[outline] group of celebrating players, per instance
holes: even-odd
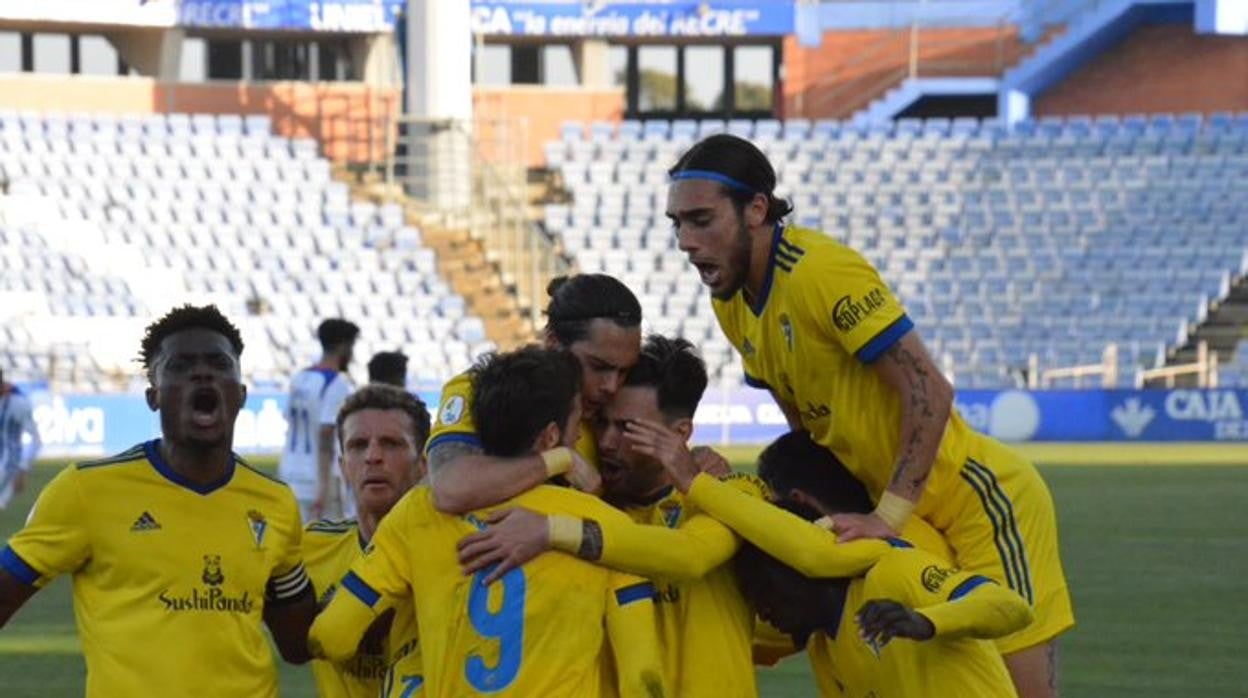
[[[297,467],[284,454],[280,482],[253,469],[231,452],[234,420],[246,397],[239,362],[243,342],[236,328],[213,307],[179,307],[150,326],[141,346],[149,406],[160,416],[161,437],[116,456],[63,469],[41,493],[24,528],[0,552],[0,626],[51,577],[70,572],[90,695],[276,696],[276,675],[262,620],[284,660],[312,663],[321,696],[757,696],[754,667],[805,650],[824,696],[1056,696],[1056,638],[1075,624],[1061,565],[1052,499],[1036,468],[999,443],[970,429],[952,407],[952,388],[934,365],[901,305],[862,256],[818,232],[783,223],[791,207],[775,195],[776,173],[762,153],[746,140],[717,134],[694,145],[672,168],[667,210],[681,248],[709,288],[720,327],[742,357],[748,384],[770,391],[793,427],[758,456],[758,476],[733,473],[719,453],[688,445],[708,374],[695,348],[683,339],[641,335],[641,308],[629,288],[607,275],[584,274],[552,282],[543,344],[487,356],[445,385],[435,421],[417,397],[379,381],[352,392],[341,384],[358,328],[341,320],[322,324],[323,361],[293,379],[287,454],[306,454]],[[340,463],[346,519],[330,519],[334,449]]]

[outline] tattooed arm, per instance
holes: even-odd
[[[912,330],[901,338],[872,365],[878,376],[899,396],[901,407],[900,441],[889,485],[881,500],[886,503],[870,516],[842,515],[834,518],[836,530],[843,541],[861,537],[886,537],[895,534],[900,525],[898,521],[888,522],[889,501],[902,507],[901,520],[909,513],[905,508],[917,502],[924,489],[952,410],[953,388],[933,363],[916,331]]]

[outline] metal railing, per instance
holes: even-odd
[[[1114,388],[1118,386],[1119,374],[1118,345],[1112,343],[1106,346],[1102,354],[1102,361],[1098,363],[1046,369],[1040,369],[1038,355],[1032,354],[1029,358],[1028,387],[1034,389],[1048,389],[1056,380],[1073,379],[1075,388],[1082,388],[1084,379],[1099,378],[1103,388]]]
[[[477,118],[474,131],[461,121],[399,117],[390,131],[384,173],[388,192],[400,186],[408,198],[446,229],[466,229],[472,238],[480,241],[485,251],[485,261],[495,265],[504,284],[513,290],[534,326],[538,326],[549,280],[568,271],[568,261],[558,252],[554,241],[528,215],[527,187],[523,137],[517,140],[506,124],[491,119]]]
[[[1197,387],[1206,388],[1218,388],[1219,359],[1217,353],[1209,350],[1207,342],[1202,341],[1197,344],[1197,357],[1193,363],[1175,365],[1143,370],[1138,373],[1136,383],[1139,388],[1145,387],[1151,382],[1162,382],[1168,388],[1175,388],[1178,377],[1194,375]]]

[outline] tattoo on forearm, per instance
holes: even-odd
[[[930,393],[932,376],[921,356],[899,343],[885,354],[886,359],[899,367],[906,379],[909,390],[903,410],[917,418],[909,434],[904,435],[897,466],[890,481],[890,487],[901,486],[905,494],[916,495],[921,492],[929,473],[912,474],[913,470],[921,468],[922,452],[933,426],[930,422],[937,416]]]
[[[459,457],[467,455],[474,455],[483,453],[482,449],[478,446],[460,441],[455,441],[436,446],[428,453],[428,466],[430,473],[434,475],[447,464]]]
[[[582,526],[582,540],[577,555],[581,559],[589,561],[596,561],[601,558],[603,550],[603,534],[600,526],[595,520],[584,520]]]

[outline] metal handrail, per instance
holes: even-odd
[[[1197,344],[1197,356],[1196,361],[1192,363],[1148,369],[1140,371],[1137,376],[1137,387],[1143,388],[1148,382],[1162,380],[1167,388],[1175,387],[1177,378],[1186,375],[1196,375],[1197,387],[1206,388],[1214,388],[1218,387],[1219,360],[1216,352],[1210,352],[1207,342],[1202,341]]]
[[[1028,382],[1031,389],[1048,389],[1054,381],[1064,379],[1074,379],[1076,388],[1081,387],[1083,378],[1101,377],[1102,388],[1117,388],[1119,375],[1118,359],[1119,353],[1117,344],[1112,343],[1105,346],[1100,363],[1053,368],[1040,370],[1038,355],[1032,354],[1029,358]]]
[[[501,124],[477,118],[475,135],[464,122],[403,117],[392,130],[384,170],[388,190],[399,184],[445,227],[464,229],[485,248],[486,261],[495,266],[505,285],[512,289],[534,325],[539,322],[547,284],[551,278],[567,272],[570,265],[544,230],[528,218],[525,178],[527,171],[522,165],[523,142],[515,150],[505,120]],[[462,156],[436,162],[427,154],[408,154],[401,158],[396,155],[396,140],[418,123],[432,129],[449,130],[462,140]],[[431,183],[439,179],[446,181],[467,180],[468,189],[460,199],[448,203],[420,198],[420,192],[432,191]],[[483,131],[495,134],[499,140],[487,142],[477,135]],[[405,164],[407,172],[401,177],[396,170]]]

